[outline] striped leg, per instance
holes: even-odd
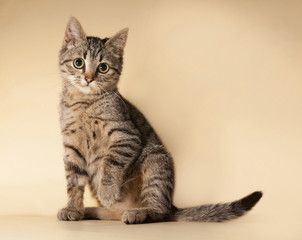
[[[101,158],[101,164],[100,171],[102,176],[97,192],[97,196],[102,205],[106,207],[110,207],[112,205],[116,202],[120,200],[121,196],[121,186],[123,179],[125,169],[135,160],[140,152],[140,145],[141,143],[140,138],[140,134],[130,121],[125,121],[119,122],[115,121],[117,122],[112,123],[107,133],[109,140],[109,147],[107,152],[105,156]]]
[[[173,163],[171,157],[162,149],[157,149],[148,154],[145,158],[142,167],[142,180],[143,180],[141,192],[142,203],[142,207],[138,208],[132,209],[125,211],[122,217],[122,221],[127,224],[133,224],[147,222],[155,222],[163,220],[169,216],[172,208],[172,201],[174,186],[174,174]]]
[[[112,205],[121,198],[121,176],[123,175],[123,171],[124,163],[120,159],[115,156],[109,155],[108,155],[103,158],[103,163],[102,161],[100,172],[102,176],[101,180],[98,187],[97,194],[98,199],[102,205],[106,207],[110,207]]]
[[[59,220],[70,221],[75,221],[83,219],[84,215],[84,210],[83,199],[84,189],[87,182],[88,175],[86,171],[82,165],[83,160],[78,155],[77,151],[73,150],[76,148],[65,148],[66,153],[64,159],[66,175],[67,183],[67,190],[68,200],[67,207],[62,209],[58,212],[57,217]]]

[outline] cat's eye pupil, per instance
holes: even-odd
[[[73,64],[75,68],[80,69],[84,67],[84,60],[80,58],[76,58],[75,60],[74,58]]]
[[[103,72],[105,72],[107,69],[108,68],[106,64],[102,63],[100,66],[100,70]]]
[[[107,73],[109,70],[109,65],[106,63],[101,63],[98,68],[99,72],[103,74]]]
[[[80,59],[77,59],[75,62],[75,63],[77,67],[81,67],[83,63],[84,62]]]

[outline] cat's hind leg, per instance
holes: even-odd
[[[157,148],[150,152],[144,159],[141,168],[142,181],[142,185],[140,193],[141,201],[141,208],[136,208],[130,209],[125,211],[122,216],[122,222],[129,224],[137,224],[147,222],[155,222],[162,221],[168,218],[172,210],[172,202],[174,187],[174,171],[172,159],[170,155],[162,148]]]

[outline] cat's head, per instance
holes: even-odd
[[[80,23],[76,18],[72,17],[69,22],[66,28],[64,40],[62,48],[60,52],[60,70],[65,86],[72,91],[79,91],[85,94],[97,94],[106,91],[115,89],[122,70],[124,49],[127,39],[128,29],[124,29],[120,31],[112,37],[102,39],[95,37],[87,37]]]

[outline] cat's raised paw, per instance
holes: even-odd
[[[126,224],[138,224],[142,223],[146,220],[147,216],[146,212],[144,210],[138,209],[130,209],[132,210],[128,210],[123,213],[121,220],[123,222]]]
[[[111,206],[115,203],[120,200],[121,196],[120,188],[116,184],[112,184],[114,185],[106,186],[101,185],[98,193],[98,197],[102,205],[106,207],[110,207]]]
[[[68,208],[64,208],[60,210],[59,211],[57,215],[58,220],[63,221],[78,221],[83,219],[84,215],[84,209]]]

